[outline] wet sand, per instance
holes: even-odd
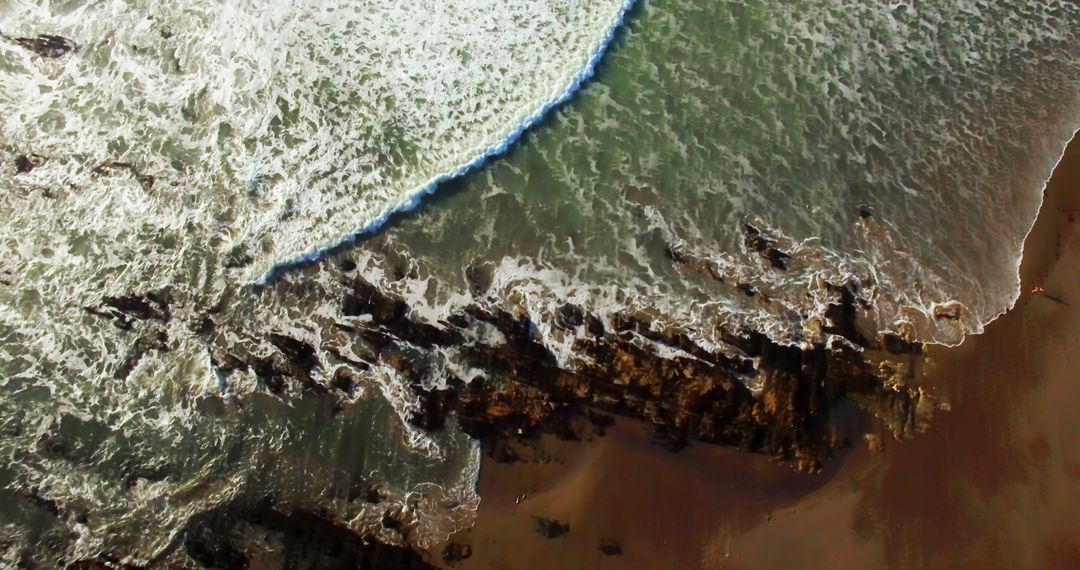
[[[1052,178],[1040,216],[1027,241],[1021,272],[1024,293],[1013,309],[957,348],[932,348],[915,382],[947,403],[949,411],[937,414],[929,431],[900,441],[874,426],[885,446],[879,453],[862,444],[833,458],[819,475],[800,474],[767,458],[701,444],[675,454],[650,444],[647,428],[623,419],[605,435],[578,444],[545,439],[544,456],[527,463],[501,464],[485,459],[478,488],[483,498],[475,528],[452,539],[471,548],[471,557],[452,566],[465,569],[574,568],[1080,568],[1080,336],[1080,141],[1074,141]],[[536,516],[570,525],[568,533],[550,539],[537,532]]]

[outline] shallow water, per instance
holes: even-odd
[[[548,287],[593,288],[584,298],[662,307],[663,313],[693,320],[700,330],[716,318],[731,318],[796,342],[811,331],[807,324],[824,281],[839,282],[847,273],[859,277],[875,304],[872,316],[880,327],[922,339],[953,343],[999,313],[1014,298],[1021,243],[1040,203],[1042,184],[1077,124],[1075,5],[1010,7],[965,2],[942,7],[840,5],[648,2],[614,53],[601,81],[505,160],[461,183],[461,190],[388,234],[435,269],[439,286],[451,282],[471,260],[485,260],[515,268],[536,264],[567,275]],[[743,246],[744,219],[778,235],[795,256],[788,271],[774,271]],[[932,318],[935,305],[961,303],[960,321]],[[667,248],[705,262],[706,272],[672,263]],[[737,293],[738,283],[751,283],[773,300],[767,303]],[[863,206],[874,212],[870,221],[859,221]]]
[[[80,48],[62,59],[44,60],[10,41],[0,41],[1,242],[5,283],[0,290],[6,464],[2,537],[11,557],[38,541],[51,545],[42,556],[85,556],[107,550],[150,559],[168,545],[191,516],[223,504],[268,495],[301,507],[321,506],[346,523],[394,538],[359,495],[376,483],[414,515],[412,541],[431,542],[471,520],[477,446],[454,428],[428,434],[404,422],[415,398],[387,363],[367,360],[364,345],[341,328],[374,325],[339,312],[345,255],[367,280],[408,300],[413,316],[434,324],[472,302],[530,317],[539,338],[566,367],[575,365],[572,335],[554,325],[556,307],[572,302],[605,319],[624,312],[647,314],[655,326],[682,330],[705,348],[722,350],[717,329],[749,327],[793,344],[819,339],[828,285],[858,278],[871,327],[924,341],[957,342],[1014,302],[1021,244],[1040,203],[1042,185],[1080,116],[1080,7],[1070,3],[921,3],[644,1],[634,10],[592,83],[505,155],[441,187],[423,206],[326,261],[291,269],[269,286],[252,286],[272,268],[323,251],[414,200],[415,194],[496,149],[576,84],[622,15],[623,2],[310,2],[303,5],[239,1],[10,3],[0,8],[0,27],[8,38],[53,32],[73,39]],[[328,385],[342,373],[358,380],[336,414],[295,386],[273,395],[257,373],[216,371],[201,325],[209,314],[219,324],[213,341],[255,355],[276,355],[269,333],[300,339],[317,349],[316,383]],[[166,293],[172,319],[143,321],[126,331],[82,309],[112,295]],[[433,388],[470,374],[448,350],[418,354]],[[775,269],[744,243],[748,221],[768,233],[791,258],[788,269]],[[63,506],[57,519],[19,496],[29,491]],[[34,153],[39,166],[17,176],[14,157]],[[126,375],[117,373],[143,345],[151,346]]]

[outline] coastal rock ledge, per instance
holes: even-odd
[[[241,370],[256,375],[263,389],[277,393],[288,391],[325,400],[330,409],[339,409],[361,380],[347,370],[364,370],[376,363],[393,367],[419,400],[408,421],[423,430],[461,429],[481,441],[484,452],[495,461],[516,461],[520,444],[550,433],[567,440],[602,433],[617,417],[634,418],[653,426],[655,443],[675,451],[693,442],[723,445],[775,457],[800,471],[816,472],[834,451],[861,440],[872,416],[897,435],[922,427],[931,400],[909,384],[923,347],[889,335],[872,341],[858,331],[859,287],[854,281],[829,287],[836,297],[826,312],[823,340],[801,347],[779,345],[757,330],[726,331],[724,352],[707,352],[681,333],[657,332],[643,316],[621,315],[605,324],[578,306],[564,303],[554,321],[575,334],[574,350],[588,357],[572,370],[560,367],[555,356],[536,338],[536,326],[526,318],[474,303],[436,325],[413,318],[405,301],[355,275],[353,262],[338,259],[340,295],[330,303],[344,318],[335,325],[364,349],[344,354],[332,342],[320,347],[275,331],[252,330],[245,323],[220,322],[212,311],[189,326],[206,344],[212,364],[224,379]],[[314,512],[301,512],[270,502],[257,505],[226,505],[212,515],[197,518],[163,561],[180,557],[222,568],[246,568],[253,553],[245,538],[253,527],[284,536],[282,544],[302,544],[303,552],[331,559],[364,560],[370,568],[425,568],[427,563],[410,552],[409,514],[389,508],[382,526],[402,531],[388,545],[382,532],[378,541]],[[159,291],[106,300],[102,306],[86,309],[128,331],[141,321],[154,330],[171,317],[168,293]],[[432,368],[418,355],[450,350],[476,375],[468,382],[454,377],[437,389],[430,388]],[[133,359],[149,350],[168,350],[169,340],[160,332],[151,339],[133,335]],[[275,347],[274,354],[252,354],[227,340],[238,335],[263,341],[244,345]],[[303,285],[286,280],[275,284],[277,295],[304,295]],[[350,367],[335,366],[326,359],[349,361]],[[337,369],[330,379],[315,371]],[[75,567],[94,568],[88,560]]]

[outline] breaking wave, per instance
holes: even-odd
[[[225,372],[209,346],[222,339],[205,327],[244,315],[250,283],[277,265],[306,257],[360,228],[375,229],[391,211],[409,207],[439,180],[459,174],[500,150],[587,79],[629,5],[622,1],[282,2],[222,1],[11,3],[0,8],[0,104],[3,165],[0,246],[4,252],[0,326],[3,344],[4,475],[7,493],[0,538],[8,558],[33,554],[42,565],[107,553],[142,562],[165,550],[195,514],[268,496],[292,508],[327,508],[339,521],[389,541],[427,544],[468,523],[476,506],[477,444],[455,429],[425,434],[408,423],[409,395],[389,368],[342,362],[309,371],[314,385],[345,374],[356,386],[332,401],[305,399],[303,390],[273,391],[274,374],[259,368]],[[271,306],[262,323],[295,342],[321,333]],[[268,358],[279,346],[239,335],[226,341],[235,349]],[[389,507],[403,526],[395,531],[380,524]]]

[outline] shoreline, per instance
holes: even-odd
[[[1047,191],[1053,180],[1054,174],[1062,164],[1069,152],[1071,146],[1080,145],[1080,126],[1076,126],[1072,130],[1051,169],[1050,175],[1045,179],[1040,190],[1041,197],[1039,207],[1024,237],[1020,255],[1016,262],[1017,286],[1015,296],[1006,307],[993,317],[981,324],[978,331],[966,333],[959,343],[953,344],[930,342],[925,342],[926,346],[941,346],[949,348],[961,346],[969,337],[981,335],[988,326],[1015,308],[1017,303],[1024,294],[1023,273],[1025,262],[1029,249],[1028,242],[1032,232],[1038,224],[1047,201]]]
[[[1080,434],[1080,424],[1068,412],[1080,405],[1080,386],[1071,386],[1069,372],[1080,368],[1080,318],[1065,303],[1080,303],[1080,238],[1075,221],[1080,214],[1080,141],[1075,133],[1044,187],[1039,213],[1026,237],[1019,266],[1020,290],[1014,305],[956,346],[928,345],[921,364],[908,381],[913,388],[934,396],[940,408],[924,431],[897,440],[880,421],[856,428],[867,435],[826,463],[822,474],[793,473],[789,466],[765,457],[698,443],[676,454],[650,444],[646,426],[620,417],[609,433],[578,444],[544,438],[540,458],[525,464],[499,464],[484,456],[478,488],[482,499],[474,529],[453,536],[449,543],[467,546],[470,557],[441,567],[469,569],[575,567],[591,568],[662,567],[772,568],[795,565],[808,568],[853,567],[1080,567],[1080,521],[1072,520],[1069,499],[1080,496]],[[567,534],[547,539],[537,529],[537,517],[569,525]],[[604,554],[603,545],[617,545],[619,554]],[[429,557],[439,563],[439,546]],[[1033,295],[1036,284],[1047,292]]]

